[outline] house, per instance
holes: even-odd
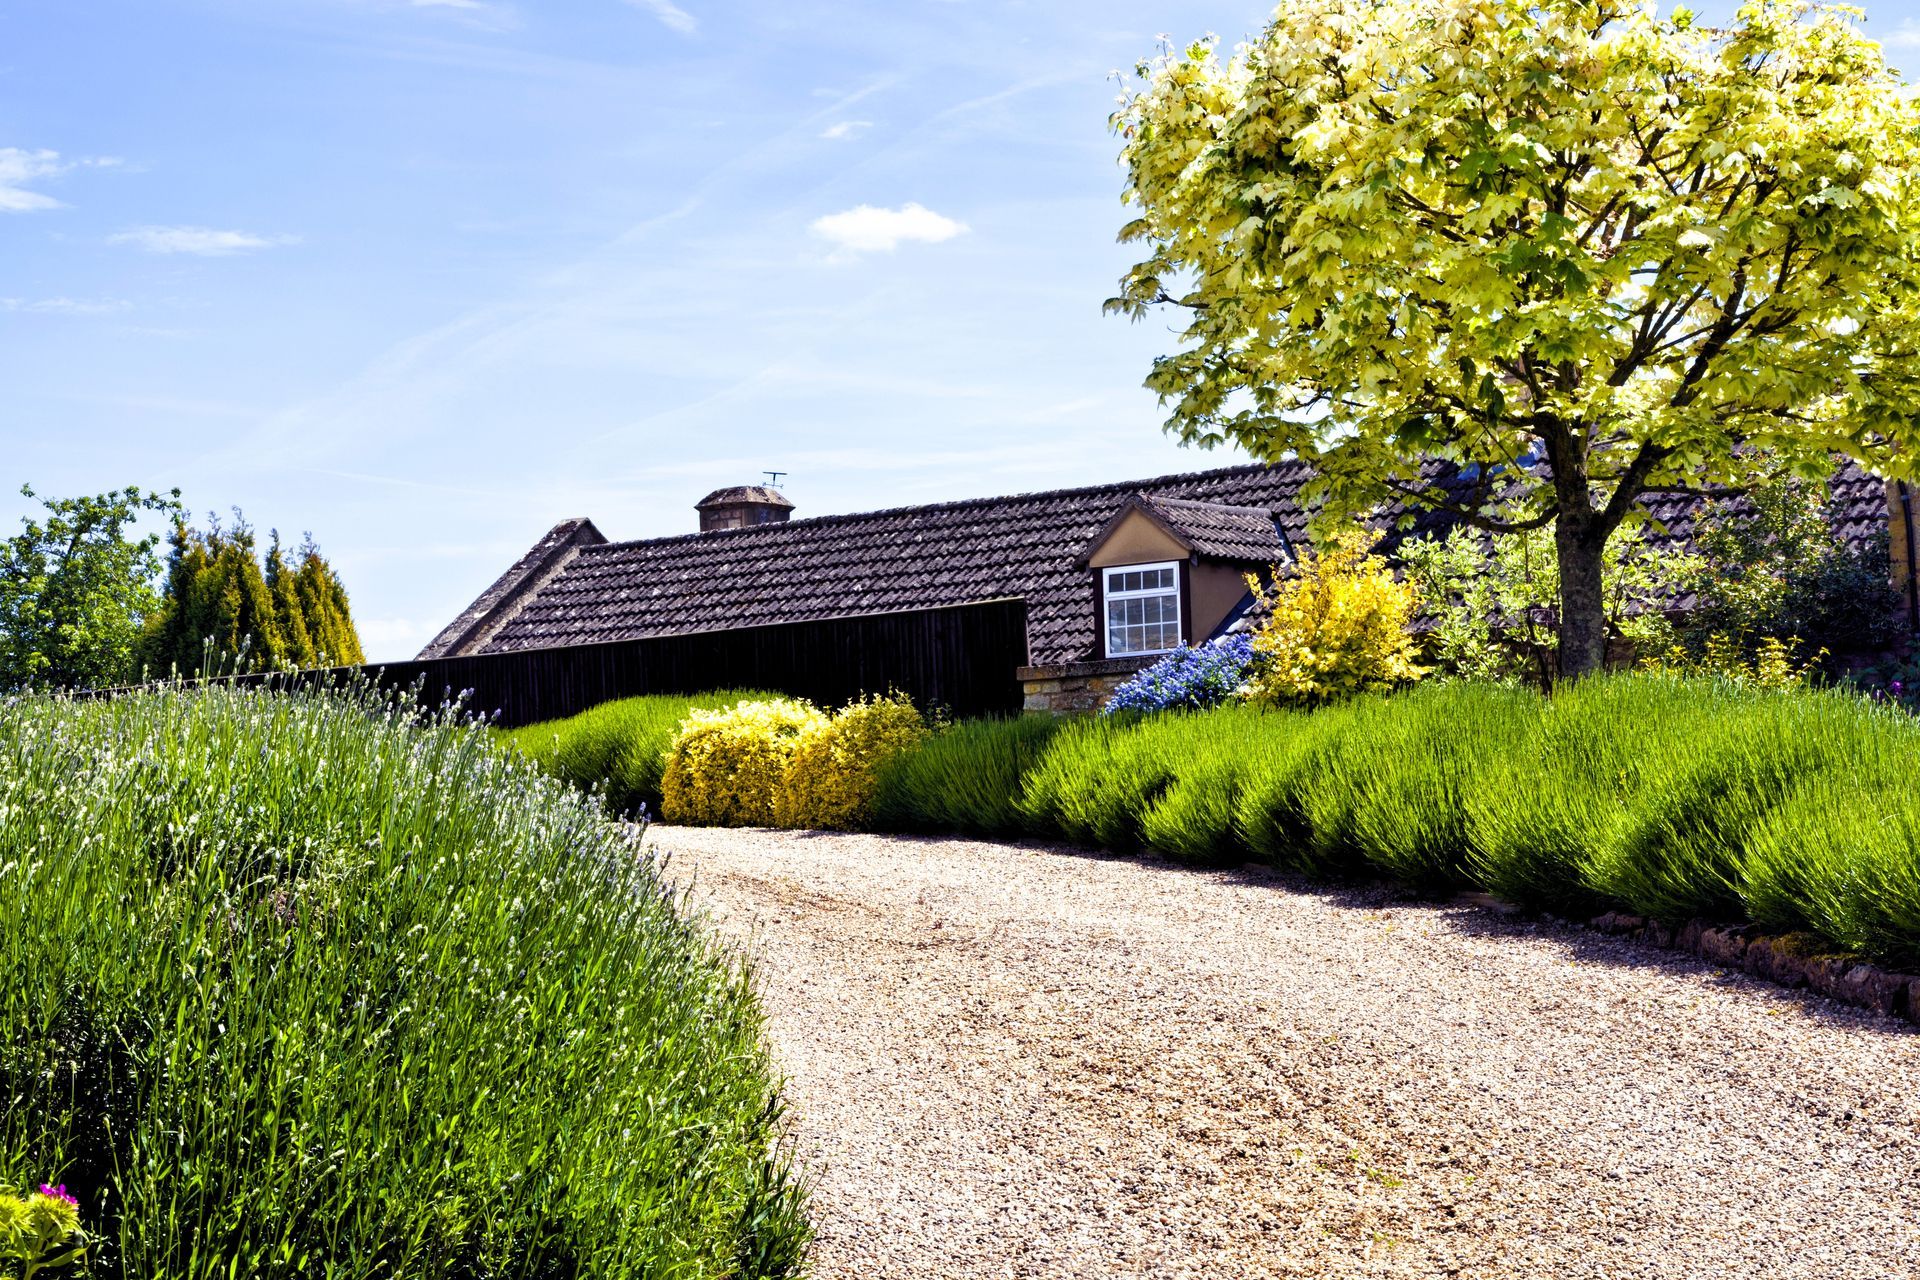
[[[613,543],[587,518],[557,524],[420,653],[422,661],[928,610],[995,600],[1024,599],[1027,613],[1027,662],[1017,672],[1029,709],[1061,711],[1096,707],[1117,684],[1170,648],[1211,638],[1234,624],[1253,603],[1245,578],[1286,564],[1306,540],[1305,463],[1239,466],[1132,482],[798,519],[788,498],[766,485],[722,489],[696,503],[698,530],[677,536]],[[1893,511],[1896,579],[1911,590],[1898,490],[1848,464],[1831,481],[1831,518],[1844,538],[1859,542],[1885,534]],[[1673,540],[1688,537],[1699,500],[1659,494],[1647,504]],[[1445,519],[1426,513],[1415,521],[1415,533],[1443,529]]]

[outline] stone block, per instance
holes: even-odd
[[[1912,979],[1906,975],[1893,974],[1870,965],[1859,964],[1851,967],[1838,984],[1835,998],[1888,1015],[1898,1013],[1908,1001],[1908,988]]]
[[[1699,954],[1709,962],[1731,969],[1742,969],[1747,943],[1736,931],[1723,929],[1705,929],[1700,933]]]

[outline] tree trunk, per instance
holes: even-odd
[[[1558,674],[1561,679],[1574,679],[1603,669],[1606,660],[1607,634],[1602,575],[1603,535],[1597,535],[1590,516],[1585,520],[1574,518],[1563,508],[1556,523],[1556,541],[1560,586]]]
[[[1557,512],[1554,525],[1559,576],[1558,678],[1576,679],[1604,668],[1607,638],[1602,575],[1602,552],[1612,528],[1606,513],[1595,509],[1583,432],[1565,424],[1556,424],[1545,433],[1546,450],[1552,471]]]

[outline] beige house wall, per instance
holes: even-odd
[[[1248,593],[1244,570],[1218,564],[1201,562],[1189,566],[1191,617],[1189,632],[1194,643],[1202,642],[1214,632]]]
[[[1088,560],[1093,568],[1186,560],[1189,552],[1152,520],[1136,510],[1128,513],[1108,538]]]

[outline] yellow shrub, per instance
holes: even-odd
[[[1802,642],[1796,637],[1762,639],[1750,657],[1735,638],[1716,631],[1708,636],[1700,653],[1695,655],[1676,643],[1663,653],[1641,660],[1641,669],[1688,675],[1717,677],[1758,688],[1777,689],[1803,687],[1811,683],[1828,651],[1823,649],[1804,661],[1800,655]]]
[[[831,721],[813,726],[800,737],[788,761],[784,777],[773,799],[774,822],[779,826],[847,830],[858,829],[868,821],[881,765],[921,742],[929,733],[926,721],[903,694],[861,699],[840,710]]]
[[[1356,530],[1331,538],[1321,556],[1303,552],[1294,572],[1268,590],[1254,584],[1271,613],[1252,639],[1255,663],[1245,696],[1269,704],[1313,704],[1352,694],[1389,688],[1418,678],[1424,671],[1414,663],[1415,650],[1409,629],[1419,602],[1414,586],[1396,581],[1383,559],[1369,553],[1367,540]]]
[[[784,775],[789,758],[804,735],[829,722],[818,709],[803,701],[780,698],[742,702],[720,710],[693,710],[684,721],[668,753],[662,781],[662,816],[667,822],[719,826],[770,825],[773,821],[774,795]]]

